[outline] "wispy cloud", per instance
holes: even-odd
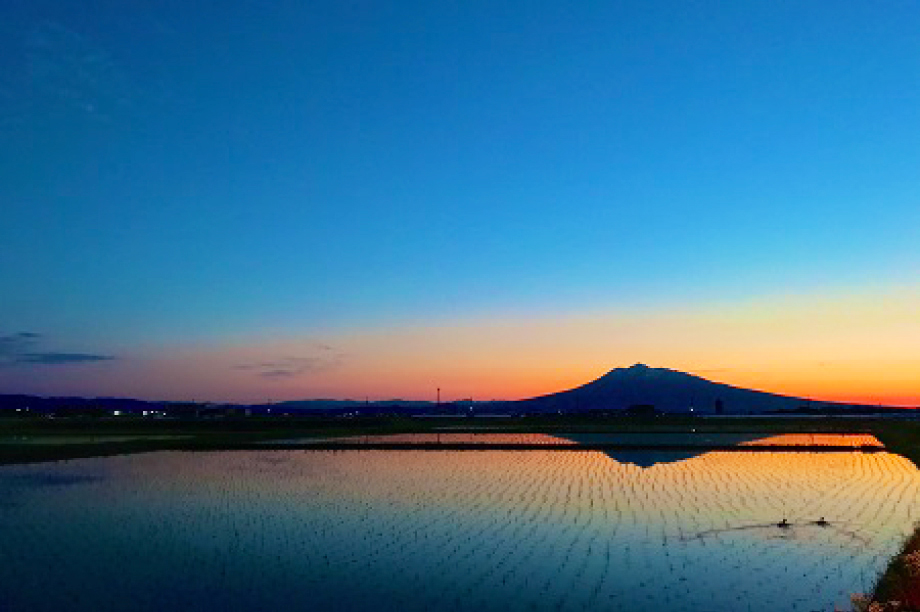
[[[37,350],[43,338],[41,334],[24,331],[11,334],[0,336],[0,365],[34,365],[43,366],[92,363],[115,360],[115,356],[109,355],[79,352],[45,351]]]
[[[0,336],[0,357],[10,355],[14,355],[24,351],[35,344],[41,335],[33,332],[19,332],[17,333]]]
[[[320,344],[314,348],[321,354],[310,356],[284,357],[276,360],[245,363],[234,366],[234,369],[253,372],[260,377],[272,380],[279,380],[295,378],[303,375],[332,370],[342,365],[344,354],[337,352],[331,346]]]
[[[31,364],[52,365],[78,363],[85,363],[114,360],[115,356],[84,353],[47,352],[21,354],[17,358],[16,363]]]
[[[18,363],[22,356],[31,353],[35,353],[41,335],[33,332],[24,332],[26,331],[0,336],[0,365],[12,365]]]

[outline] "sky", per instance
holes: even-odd
[[[316,397],[433,399],[439,386],[444,398],[515,399],[572,387],[634,362],[689,371],[717,381],[821,399],[920,406],[920,6],[916,1],[688,2],[417,2],[117,0],[5,0],[0,12],[0,392],[253,402]]]

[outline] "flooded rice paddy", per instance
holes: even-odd
[[[850,593],[869,590],[919,517],[920,474],[910,461],[887,452],[701,453],[566,451],[283,451],[167,452],[0,467],[0,610],[225,610],[537,610],[802,611],[848,608]],[[791,527],[776,526],[785,517]]]

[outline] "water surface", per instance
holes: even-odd
[[[70,610],[424,610],[624,610],[723,611],[830,610],[847,605],[851,592],[869,589],[912,526],[920,493],[920,476],[911,462],[890,453],[702,453],[688,458],[665,452],[631,454],[637,461],[589,451],[307,451],[165,452],[0,468],[0,609],[13,611]],[[775,524],[784,517],[793,525],[785,530]],[[823,515],[831,524],[823,527],[812,523]]]

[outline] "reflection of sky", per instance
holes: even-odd
[[[703,373],[731,383],[822,398],[919,404],[916,227],[920,226],[917,179],[920,39],[914,5],[833,2],[742,4],[700,2],[679,16],[667,0],[637,3],[553,2],[508,11],[501,3],[347,3],[334,0],[256,4],[227,0],[218,9],[199,0],[126,3],[100,0],[91,9],[70,0],[4,0],[0,5],[0,292],[0,337],[25,331],[44,334],[42,352],[119,357],[114,360],[26,363],[0,368],[0,386],[9,391],[181,399],[432,396],[440,386],[446,398],[514,398],[560,390],[635,361]]]
[[[850,592],[867,589],[911,528],[920,489],[916,468],[906,459],[885,453],[706,453],[688,460],[642,468],[593,452],[292,452],[167,453],[65,462],[56,467],[64,477],[107,466],[105,479],[57,487],[9,488],[9,484],[48,466],[0,467],[0,484],[19,504],[1,508],[0,534],[6,544],[0,551],[14,610],[67,603],[68,610],[115,610],[119,598],[130,596],[134,610],[189,609],[207,604],[232,611],[295,602],[310,609],[399,610],[654,609],[708,611],[826,609],[846,603]],[[36,568],[62,568],[56,590],[38,589],[29,578]],[[794,525],[785,531],[774,524],[784,516]],[[809,523],[823,516],[831,523],[827,528]],[[66,509],[67,522],[54,519]]]

